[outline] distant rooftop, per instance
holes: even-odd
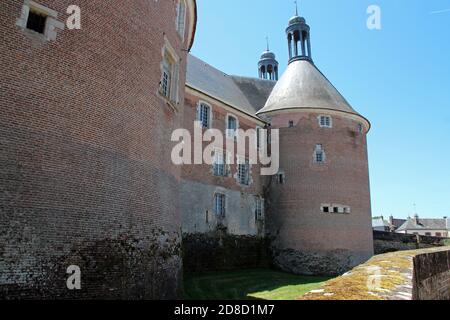
[[[410,218],[397,230],[399,231],[410,230],[445,230],[448,228],[446,219],[433,219],[419,218],[417,223],[415,218]]]

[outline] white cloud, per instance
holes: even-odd
[[[450,12],[450,8],[448,9],[447,9],[435,11],[430,12],[430,14],[438,14]]]

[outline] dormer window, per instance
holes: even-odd
[[[320,127],[325,128],[332,128],[332,118],[329,116],[319,116],[319,123]]]
[[[289,128],[294,128],[294,121],[290,120],[292,121],[289,121]]]

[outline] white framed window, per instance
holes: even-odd
[[[216,215],[220,217],[225,217],[226,213],[226,197],[225,195],[220,193],[216,193],[214,197],[214,210]]]
[[[226,120],[226,136],[230,138],[235,138],[237,133],[237,131],[239,128],[239,123],[238,118],[233,115],[228,114]]]
[[[330,204],[325,204],[321,206],[321,210],[323,213],[342,214],[349,214],[351,213],[351,209],[349,206]]]
[[[186,5],[184,0],[179,0],[178,3],[177,8],[176,25],[176,29],[181,38],[184,40],[185,33],[186,17]]]
[[[160,94],[166,99],[174,104],[179,104],[179,59],[174,50],[166,38],[165,40],[166,42],[163,48],[162,53],[163,59],[161,65]]]
[[[197,120],[202,123],[201,124],[203,128],[207,129],[211,128],[212,116],[212,110],[211,106],[204,102],[200,101],[198,105],[198,113]]]
[[[213,167],[214,175],[220,177],[227,177],[229,173],[228,166],[229,161],[228,156],[228,154],[223,150],[219,149],[215,149],[214,154],[214,163]]]
[[[248,186],[250,182],[250,168],[249,159],[245,158],[240,158],[239,156],[238,160],[237,177],[239,184]]]
[[[264,218],[264,201],[261,197],[257,196],[255,198],[255,217],[256,221],[262,221]]]
[[[332,120],[331,116],[323,115],[322,115],[318,117],[320,127],[327,128],[332,128]]]
[[[325,153],[321,144],[317,144],[315,149],[314,156],[314,162],[319,164],[324,163],[325,163],[326,158]]]

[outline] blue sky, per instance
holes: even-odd
[[[450,216],[450,207],[447,203],[450,198],[450,0],[300,0],[299,11],[311,27],[313,57],[316,64],[347,99],[354,108],[371,120],[373,126],[369,136],[369,153],[373,215],[392,215],[403,217],[414,214],[413,204],[417,204],[417,212],[423,217],[437,217]],[[290,0],[198,0],[199,16],[196,40],[192,53],[202,59],[227,73],[248,76],[257,76],[257,61],[265,46],[265,37],[269,36],[271,49],[275,52],[280,63],[280,69],[284,71],[287,63],[287,46],[284,33],[288,20],[294,13],[294,3]],[[381,7],[382,29],[378,31],[369,31],[366,26],[368,6],[374,4]]]

